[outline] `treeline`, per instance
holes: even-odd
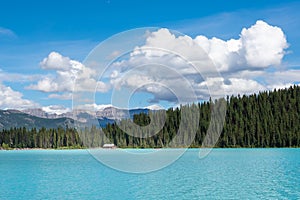
[[[56,149],[63,148],[82,148],[83,144],[76,130],[71,128],[65,128],[59,127],[56,129],[50,129],[42,128],[38,130],[35,128],[29,130],[24,127],[22,128],[12,128],[8,130],[2,130],[0,133],[0,149],[23,148],[52,148]]]
[[[209,126],[211,121],[213,108],[223,102],[226,104],[226,116],[221,134],[214,147],[300,147],[300,86],[294,86],[286,89],[275,90],[271,92],[262,92],[258,94],[227,97],[227,100],[223,99],[185,106],[174,109],[171,108],[166,111],[167,114],[164,125],[161,131],[151,137],[142,138],[141,136],[151,135],[151,127],[146,127],[150,122],[149,117],[144,113],[134,116],[133,121],[137,124],[144,125],[146,129],[138,130],[134,126],[127,128],[123,126],[132,126],[124,120],[117,124],[108,124],[104,130],[106,136],[119,147],[177,147],[181,147],[187,145],[191,142],[191,147],[201,147],[203,143],[208,142],[206,136],[208,131],[215,132],[222,127],[214,125],[210,131]],[[196,105],[200,116],[198,123],[198,128],[195,132],[196,134],[192,135],[193,130],[189,130],[195,126],[195,122],[191,117],[193,112],[185,112],[185,117],[181,116],[183,108],[193,110]],[[127,130],[137,133],[136,137],[127,134],[119,128]],[[161,115],[152,113],[156,119]],[[194,137],[192,142],[189,137]],[[174,138],[177,140],[174,145]]]
[[[291,88],[275,90],[272,92],[264,92],[256,95],[232,97],[228,100],[227,105],[226,122],[220,139],[217,146],[224,147],[232,146],[251,147],[300,147],[300,86],[293,86]]]
[[[216,143],[215,147],[300,147],[300,86],[294,86],[286,89],[275,90],[271,92],[262,92],[258,94],[226,97],[228,99],[222,99],[195,104],[187,105],[175,109],[171,108],[165,111],[155,111],[148,114],[142,113],[133,116],[133,120],[128,119],[115,123],[109,124],[102,130],[94,126],[90,128],[81,129],[67,128],[47,129],[43,128],[39,130],[36,129],[16,128],[0,131],[0,148],[71,148],[94,147],[101,147],[106,143],[113,143],[121,148],[150,148],[173,147],[201,147],[204,143],[205,147]],[[222,111],[226,117],[222,122]],[[213,112],[216,110],[220,112]]]

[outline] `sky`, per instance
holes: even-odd
[[[77,105],[87,108],[101,108],[109,103],[119,107],[144,107],[156,105],[166,108],[189,102],[206,100],[210,97],[218,98],[227,95],[250,94],[262,91],[288,87],[294,84],[299,84],[300,76],[300,18],[299,13],[300,3],[296,1],[266,1],[262,0],[246,1],[161,1],[157,0],[145,1],[100,0],[96,1],[72,1],[56,0],[46,3],[42,1],[11,1],[1,2],[0,11],[0,109],[15,109],[42,108],[46,111],[60,113],[68,111]]]

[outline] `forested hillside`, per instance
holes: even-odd
[[[8,149],[11,148],[69,148],[82,148],[83,145],[79,136],[76,130],[71,128],[63,128],[59,127],[55,129],[51,129],[42,128],[38,130],[36,128],[28,129],[24,128],[12,128],[8,130],[2,130],[0,133],[0,148]]]
[[[286,89],[275,90],[271,92],[263,92],[259,94],[255,94],[248,96],[235,96],[227,97],[226,101],[227,105],[226,116],[223,130],[217,143],[216,147],[300,147],[300,86],[294,86]],[[166,147],[177,133],[180,123],[184,123],[185,127],[189,127],[189,121],[181,122],[180,117],[181,109],[171,109],[167,109],[167,119],[164,127],[158,134],[150,138],[143,139],[135,137],[129,136],[121,131],[116,124],[110,124],[104,130],[107,136],[117,145],[121,147]],[[198,104],[200,114],[199,127],[196,133],[194,141],[191,146],[194,147],[200,147],[207,132],[210,121],[211,109],[216,103],[211,101],[200,104]],[[145,113],[134,116],[134,121],[138,124],[145,125],[149,123],[149,118],[145,117]],[[223,101],[221,99],[217,101]]]
[[[65,127],[65,126],[69,126],[74,123],[74,120],[69,118],[64,117],[60,118],[52,119],[42,118],[27,114],[17,110],[0,110],[0,130],[5,129],[25,127],[28,129],[34,128],[39,129],[43,127],[48,128],[56,128],[60,126]]]
[[[247,96],[233,96],[218,100],[184,106],[174,109],[170,108],[166,112],[165,124],[159,133],[148,137],[144,137],[151,134],[151,127],[148,129],[134,133],[135,137],[124,133],[119,127],[123,127],[129,119],[120,121],[118,125],[115,123],[109,124],[101,130],[95,127],[78,130],[67,128],[47,129],[43,128],[39,130],[35,129],[18,128],[0,131],[0,147],[9,148],[39,148],[86,147],[97,147],[101,146],[105,143],[113,143],[119,147],[138,147],[142,148],[173,147],[172,139],[177,136],[181,125],[181,131],[183,133],[178,139],[183,141],[177,147],[182,147],[187,145],[193,131],[190,128],[195,126],[195,121],[189,116],[180,117],[184,109],[190,109],[199,112],[198,128],[192,142],[191,147],[200,147],[207,133],[211,118],[212,108],[217,105],[220,100],[227,104],[225,123],[216,147],[300,147],[300,86],[294,86],[287,89],[282,89],[271,92],[264,92]],[[144,126],[150,123],[149,114],[141,113],[133,116],[133,121],[137,124]],[[151,113],[159,123],[162,111],[161,111],[156,111]],[[134,127],[129,130],[135,130]]]

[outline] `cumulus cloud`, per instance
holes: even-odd
[[[240,39],[231,39],[226,41],[216,38],[209,39],[204,36],[197,36],[195,39],[202,48],[206,51],[213,61],[217,66],[220,71],[228,71],[232,70],[236,71],[238,70],[247,68],[248,69],[254,68],[255,69],[259,67],[264,68],[271,66],[280,64],[285,53],[284,49],[285,50],[288,46],[285,35],[280,27],[272,26],[263,21],[259,20],[254,25],[249,28],[243,28],[240,35]]]
[[[242,30],[240,39],[242,44],[241,52],[243,53],[247,63],[249,66],[258,67],[267,67],[273,65],[278,65],[280,64],[285,52],[284,51],[288,46],[285,36],[281,28],[274,26],[269,26],[266,22],[259,20],[256,24],[247,29],[245,28]]]
[[[96,80],[96,73],[93,69],[86,67],[78,61],[65,57],[60,54],[56,52],[51,52],[47,57],[43,59],[40,65],[42,69],[55,71],[55,75],[51,74],[41,79],[36,84],[32,84],[27,87],[27,89],[38,90],[44,92],[72,92],[74,89],[78,91],[93,91],[97,88],[97,91],[104,92],[109,89],[109,85],[102,82]],[[76,82],[76,88],[74,88],[75,80]],[[53,98],[56,95],[52,95]]]
[[[77,61],[72,61],[71,59],[67,57],[63,57],[63,56],[56,52],[52,52],[47,56],[49,57],[44,58],[42,62],[40,64],[41,68],[46,69],[51,69],[65,71],[69,70],[73,68],[73,63]],[[78,66],[81,63],[77,63]]]
[[[110,78],[110,82],[117,90],[123,87],[130,88],[140,86],[140,91],[151,93],[154,97],[153,102],[164,100],[174,101],[179,96],[174,95],[174,86],[177,93],[188,95],[185,91],[187,87],[187,80],[195,92],[198,98],[207,99],[210,95],[235,94],[247,94],[268,89],[271,87],[258,82],[255,78],[267,74],[263,71],[270,67],[275,67],[280,65],[285,54],[285,49],[288,48],[286,37],[281,28],[267,24],[266,22],[259,20],[249,28],[243,28],[238,39],[230,39],[226,41],[215,37],[210,39],[202,35],[192,38],[186,35],[177,36],[167,29],[161,29],[147,34],[145,45],[136,47],[130,55],[130,59],[116,62],[112,65],[112,72]],[[169,70],[162,70],[165,66]],[[135,69],[136,73],[132,73]]]
[[[150,34],[146,40],[146,44],[140,47],[137,47],[131,55],[131,62],[137,63],[139,58],[143,58],[145,63],[145,59],[161,57],[160,63],[164,63],[165,55],[170,55],[170,52],[180,55],[190,61],[203,59],[208,55],[215,64],[218,70],[224,72],[234,70],[234,71],[253,67],[255,70],[258,66],[263,68],[275,65],[279,65],[285,53],[285,50],[288,46],[285,36],[281,28],[267,24],[266,22],[259,20],[249,28],[244,28],[240,34],[240,38],[236,39],[232,39],[225,41],[214,37],[210,39],[202,35],[196,36],[194,39],[186,35],[177,37],[168,30],[164,28]],[[161,48],[161,52],[157,50]],[[123,63],[123,65],[128,64],[129,63]]]
[[[0,84],[0,108],[5,109],[22,109],[31,108],[37,106],[37,104],[30,100],[26,99],[23,98],[23,94],[17,91],[15,91],[10,87],[6,86],[1,83]]]

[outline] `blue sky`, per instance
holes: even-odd
[[[7,100],[0,100],[0,108],[22,108],[28,106],[46,107],[53,105],[60,105],[71,108],[73,101],[69,98],[61,98],[68,95],[63,89],[55,91],[51,90],[46,91],[36,87],[30,87],[38,84],[42,79],[57,76],[58,72],[46,66],[42,67],[40,62],[49,57],[51,52],[56,52],[63,56],[82,63],[88,54],[97,44],[113,35],[126,30],[143,27],[160,27],[178,31],[192,38],[202,35],[210,39],[214,37],[224,41],[232,39],[239,39],[243,28],[249,28],[256,24],[257,20],[261,20],[271,26],[279,27],[285,35],[289,47],[284,49],[285,53],[279,64],[273,65],[272,63],[262,70],[249,70],[257,75],[244,75],[243,79],[254,80],[263,86],[261,89],[271,89],[276,85],[280,87],[297,82],[297,76],[289,79],[289,74],[297,75],[300,60],[300,20],[299,11],[300,5],[297,1],[220,1],[161,1],[157,0],[151,1],[118,1],[114,0],[84,1],[62,1],[54,0],[47,3],[40,1],[13,1],[1,2],[0,13],[0,83],[2,95]],[[149,106],[153,102],[166,107],[173,106],[177,103],[157,93],[152,93],[147,90],[141,90],[142,95],[134,94],[136,101],[131,100],[131,107]],[[96,104],[110,104],[111,91],[106,94],[100,94]],[[269,80],[268,76],[273,74],[261,74],[271,72],[285,72],[277,78],[282,82]],[[237,74],[244,74],[244,70],[239,70],[234,76],[230,70],[231,75],[224,78],[232,81],[236,80]],[[248,93],[253,90],[243,90],[235,92]],[[228,71],[220,74],[227,76]],[[15,97],[8,98],[9,94],[16,97]]]

